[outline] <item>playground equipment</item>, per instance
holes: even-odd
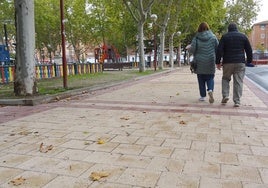
[[[105,44],[101,47],[97,48],[96,47],[94,51],[95,57],[95,62],[103,63],[107,62],[108,63],[118,63],[119,61],[120,55],[117,50],[114,46],[109,46]]]
[[[8,47],[4,45],[0,45],[0,60],[1,64],[4,64],[10,62],[10,57],[9,52],[7,48]]]

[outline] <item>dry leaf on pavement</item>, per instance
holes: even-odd
[[[122,117],[119,119],[125,120],[129,120],[131,118],[127,117]]]
[[[185,125],[186,123],[186,122],[182,120],[183,121],[180,121],[181,126],[182,125]]]
[[[17,134],[27,136],[28,135],[32,133],[33,132],[27,131],[24,131],[20,132]]]
[[[105,140],[104,140],[100,138],[99,138],[97,143],[100,144],[105,144]]]
[[[46,146],[45,147],[43,143],[41,143],[39,149],[40,152],[42,153],[46,153],[54,148],[53,147],[52,145]]]
[[[22,177],[21,177],[14,179],[9,182],[13,184],[13,186],[18,186],[25,182],[26,179]]]
[[[101,172],[92,172],[90,176],[89,177],[94,181],[98,181],[102,178],[104,177],[108,177],[110,174],[107,172],[103,171]]]

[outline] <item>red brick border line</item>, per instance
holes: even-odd
[[[155,103],[149,102],[145,102],[121,101],[103,100],[87,100],[86,102],[102,104],[121,104],[134,105],[138,105],[157,106],[161,106],[180,107],[194,107],[207,109],[206,108],[224,109],[234,109],[234,107],[231,105],[226,105],[216,104],[210,105],[212,104],[195,104],[197,103],[191,104],[172,103],[163,103],[159,102]],[[241,109],[250,111],[254,110],[263,111],[267,111],[268,109],[264,107],[242,106],[240,108],[236,108],[237,109]]]
[[[108,103],[111,104],[115,104],[113,105],[101,105],[104,104],[108,104],[106,103],[95,103],[92,100],[92,104],[69,104],[68,107],[79,108],[103,109],[108,110],[116,110],[131,111],[152,112],[157,112],[178,113],[183,113],[200,114],[221,115],[231,116],[235,116],[258,117],[268,118],[268,112],[267,114],[261,113],[257,113],[256,110],[257,109],[253,110],[252,109],[247,112],[244,111],[247,108],[243,108],[243,111],[239,112],[239,110],[240,109],[232,107],[228,109],[232,109],[234,110],[222,111],[222,109],[226,107],[223,107],[219,106],[214,109],[216,110],[209,110],[208,106],[194,105],[196,106],[189,105],[186,107],[196,107],[196,109],[186,109],[184,105],[180,106],[179,104],[174,108],[176,106],[172,105],[171,104],[169,109],[165,108],[160,109],[158,108],[154,108],[153,109],[152,104],[147,107],[131,106],[118,106],[119,102],[121,104],[129,104],[127,103],[123,103],[118,101],[114,101],[114,103]],[[259,110],[262,112],[266,112],[266,110]],[[170,105],[163,105],[165,106],[165,107]],[[141,103],[137,104],[140,105]],[[133,103],[130,104],[133,105]],[[162,105],[157,105],[160,106]]]
[[[39,105],[37,106],[7,106],[0,108],[0,123],[3,123],[20,118],[30,115],[32,115],[36,113],[38,113],[49,110],[53,108],[55,108],[55,106],[51,105]]]

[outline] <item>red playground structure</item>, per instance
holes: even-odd
[[[117,50],[114,46],[109,46],[105,44],[101,47],[97,48],[94,49],[95,58],[95,62],[104,63],[118,63],[119,61],[120,55]]]

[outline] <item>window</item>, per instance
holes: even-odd
[[[261,34],[261,39],[265,39],[265,34]]]
[[[265,30],[265,25],[260,25],[261,30]]]

